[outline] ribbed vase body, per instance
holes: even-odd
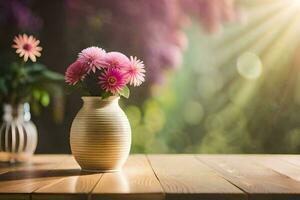
[[[26,104],[22,104],[14,106],[8,104],[4,105],[4,113],[3,118],[0,125],[0,162],[10,162],[12,163],[17,162],[23,162],[28,161],[33,154],[36,148],[37,144],[37,131],[36,127],[30,120],[31,114],[30,116],[29,104],[25,103]]]
[[[83,97],[83,106],[77,114],[71,126],[70,141],[72,152],[76,160],[83,170],[88,171],[94,171],[107,172],[120,170],[127,159],[130,151],[131,141],[131,130],[129,122],[125,114],[118,104],[119,97],[112,97],[103,100],[99,97]]]

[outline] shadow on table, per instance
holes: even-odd
[[[4,173],[0,175],[0,183],[4,181],[22,180],[31,179],[45,178],[58,177],[63,177],[81,175],[86,175],[91,174],[90,172],[86,172],[82,171],[79,169],[46,169],[48,170],[43,169],[39,170],[35,169],[35,170],[30,169],[28,170],[23,170],[9,171]]]
[[[0,162],[0,170],[3,169],[13,168],[26,167],[34,167],[45,166],[51,164],[52,164],[52,162],[48,162],[32,163],[16,163],[12,164],[7,162]]]

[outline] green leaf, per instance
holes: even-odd
[[[105,99],[113,95],[111,94],[113,93],[107,92],[103,92],[103,94],[101,96],[102,99]]]
[[[40,64],[36,64],[32,65],[28,65],[25,69],[30,81],[33,82],[45,80],[52,81],[60,81],[64,80],[64,76],[62,74],[55,72],[52,71],[47,69],[44,65]]]
[[[16,71],[20,69],[20,64],[16,63],[18,62],[14,62],[10,64],[9,70],[12,71]]]
[[[49,105],[50,101],[50,97],[48,93],[44,91],[44,93],[43,91],[41,97],[40,102],[42,106],[47,107]]]
[[[120,95],[126,97],[124,98],[129,98],[130,94],[130,92],[129,88],[125,85],[125,86],[119,93]]]
[[[4,79],[0,79],[0,89],[1,93],[6,94],[7,94],[8,90],[7,89],[7,85],[6,87],[5,80]]]
[[[35,100],[39,101],[41,96],[41,94],[40,90],[35,89],[34,91],[33,89],[32,95]]]
[[[41,71],[46,70],[46,67],[44,65],[37,63],[35,63],[35,64],[27,66],[26,69],[29,71]]]
[[[49,70],[45,70],[43,73],[43,76],[48,79],[51,80],[56,81],[60,81],[64,80],[64,76],[62,74],[54,72]]]
[[[28,65],[24,68],[23,68],[26,72],[27,74],[34,75],[40,75],[40,74],[44,72],[42,71],[46,70],[46,67],[44,65],[36,63],[37,64],[32,65]]]

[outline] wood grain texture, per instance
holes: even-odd
[[[190,155],[150,155],[148,157],[153,169],[157,176],[166,194],[166,199],[182,200],[199,199],[212,200],[247,199],[246,195],[240,190],[218,175],[211,169],[197,160],[194,156]]]
[[[99,97],[83,97],[84,104],[76,116],[72,124],[70,137],[70,141],[72,152],[82,169],[88,171],[106,172],[120,170],[127,158],[129,154],[131,142],[131,130],[129,122],[125,114],[118,104],[119,97],[111,97],[103,100]]]
[[[32,162],[25,165],[17,165],[10,167],[0,165],[3,172],[0,176],[0,200],[87,200],[154,200],[158,199],[185,200],[235,200],[239,199],[260,200],[300,200],[300,167],[299,162],[300,156],[294,155],[179,155],[131,155],[125,165],[122,171],[114,173],[90,173],[82,172],[79,166],[71,155],[39,155],[33,157]]]
[[[57,165],[57,163],[67,158],[67,155],[55,155],[46,154],[42,155],[36,155],[33,157],[32,158],[30,162],[20,163],[11,164],[7,163],[0,163],[0,175],[9,171],[24,170],[33,170],[46,168],[50,167],[50,168],[55,165]]]
[[[290,163],[295,165],[300,166],[300,156],[298,155],[281,155],[280,158],[281,159],[286,161]]]
[[[51,170],[56,167],[64,161],[68,157],[64,155],[47,155],[45,156],[34,156],[31,162],[25,164],[12,166],[9,171],[0,175],[0,200],[15,199],[30,199],[30,193],[42,186],[50,183],[47,173]]]
[[[252,159],[254,159],[259,163],[260,163],[264,166],[279,173],[297,181],[300,182],[300,164],[299,166],[289,162],[288,163],[286,159],[285,161],[286,156],[282,156],[280,155],[276,156],[272,155],[259,155],[261,156],[256,156]],[[300,157],[298,156],[297,156],[298,158]]]
[[[88,173],[81,171],[80,167],[77,163],[73,157],[69,157],[66,162],[63,163],[63,165],[58,167],[57,169],[50,172],[51,175],[56,175],[54,179],[51,180],[51,184],[46,185],[40,188],[33,192],[32,197],[33,200],[40,200],[65,199],[76,200],[78,199],[83,200],[89,198],[89,194],[95,186],[100,179],[102,175],[101,173]]]
[[[91,199],[94,200],[160,200],[164,199],[164,195],[163,190],[152,169],[145,155],[132,155],[125,164],[121,172],[113,173],[105,173],[98,184],[93,190]]]
[[[292,175],[297,169],[290,165],[281,161],[278,157],[275,156],[271,159],[261,156],[255,155],[251,156],[239,155],[224,156],[218,155],[211,155],[203,156],[205,155],[196,157],[201,161],[217,171],[226,179],[246,192],[247,192],[249,200],[287,200],[291,199],[296,200],[300,199],[300,182],[295,179],[288,176],[287,174]],[[288,172],[288,170],[294,170],[294,172]]]

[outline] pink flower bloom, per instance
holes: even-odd
[[[99,78],[99,83],[102,89],[113,94],[116,94],[122,90],[122,89],[126,84],[126,78],[123,73],[119,70],[115,68],[111,68],[109,69],[104,71],[104,72]]]
[[[98,47],[90,47],[81,51],[78,56],[78,61],[79,61],[85,65],[86,65],[89,67],[88,72],[92,71],[95,72],[98,67],[98,69],[102,68],[103,64],[103,59],[104,59],[106,54],[105,50],[102,49]]]
[[[22,35],[15,36],[14,40],[14,44],[11,46],[14,48],[16,48],[16,53],[21,57],[25,56],[24,57],[24,61],[27,62],[28,58],[30,58],[32,62],[36,62],[36,57],[42,56],[40,52],[42,49],[43,48],[37,45],[41,42],[32,36],[29,36],[29,37],[25,34]]]
[[[130,65],[127,66],[124,70],[126,76],[129,83],[134,86],[138,86],[142,84],[143,81],[144,83],[145,77],[145,71],[143,62],[139,60],[135,57],[130,56]]]
[[[124,67],[129,65],[130,62],[129,61],[128,57],[123,54],[119,52],[111,52],[107,53],[104,59],[104,66],[108,68],[115,68],[120,69]]]
[[[87,74],[89,69],[88,70],[88,66],[83,64],[79,61],[77,60],[68,67],[65,74],[65,81],[70,85],[74,85],[79,81],[83,80]]]

